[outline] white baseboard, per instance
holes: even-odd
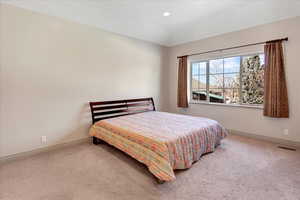
[[[267,141],[278,144],[279,145],[283,145],[298,148],[300,148],[300,142],[298,142],[287,140],[271,137],[265,136],[249,133],[244,132],[230,129],[229,128],[228,133],[234,135],[238,135],[247,137],[251,138],[256,139]]]
[[[57,144],[33,150],[10,155],[2,157],[0,157],[0,164],[2,164],[2,163],[14,160],[21,159],[34,155],[45,152],[47,152],[51,151],[65,147],[74,145],[91,141],[91,138],[89,137],[85,138],[84,138],[63,143],[59,144]]]
[[[31,156],[34,155],[45,152],[47,152],[65,147],[74,145],[82,143],[91,141],[91,137],[86,137],[88,138],[84,138],[77,140],[75,140],[68,142],[54,145],[36,149],[31,151],[19,153],[2,157],[0,157],[0,164],[6,162]],[[229,129],[228,132],[233,135],[238,135],[261,140],[267,141],[278,144],[287,146],[300,148],[300,142],[296,142],[288,140],[281,139],[265,136],[250,133]]]

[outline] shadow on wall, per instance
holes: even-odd
[[[163,56],[161,56],[161,61],[160,59],[161,64],[160,71],[160,84],[159,99],[160,103],[159,110],[167,112],[169,110],[168,105],[169,95],[168,84],[169,80],[168,67],[169,62],[167,58],[168,58],[168,54],[167,54],[166,50],[162,50],[163,52]],[[156,104],[158,103],[156,102],[155,102]]]
[[[84,103],[86,104],[82,105],[77,115],[75,115],[75,118],[70,120],[70,124],[72,124],[70,130],[61,132],[57,135],[62,135],[62,137],[60,137],[56,138],[53,142],[55,144],[59,144],[69,142],[76,140],[78,140],[89,137],[88,131],[92,124],[92,118],[89,103]]]

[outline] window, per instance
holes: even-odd
[[[263,90],[264,60],[264,54],[256,54],[254,55],[238,56],[194,62],[191,63],[191,99],[195,101],[204,102],[202,101],[224,104],[234,104],[257,105],[263,104],[264,88]]]

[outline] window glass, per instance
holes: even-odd
[[[237,56],[219,59],[215,59],[201,62],[193,62],[191,65],[192,74],[191,87],[191,95],[193,100],[202,101],[206,101],[215,103],[236,104],[246,104],[250,105],[257,104],[263,104],[264,88],[264,54],[255,54],[257,55],[243,56]]]
[[[198,76],[193,76],[192,81],[192,88],[193,90],[197,90],[198,89],[198,85],[199,85],[197,78],[198,80]]]
[[[197,76],[199,73],[199,67],[198,63],[193,63],[192,66],[192,74],[193,76]]]
[[[215,60],[210,60],[209,63],[209,73],[212,74],[223,73],[223,59],[217,59]]]
[[[239,73],[240,69],[240,57],[232,57],[228,58],[224,58],[224,73]]]
[[[256,56],[245,56],[242,58],[241,75],[241,103],[244,104],[263,104],[264,92],[264,72],[262,63],[264,62],[259,55],[254,55]]]
[[[224,92],[225,103],[228,104],[238,104],[240,99],[239,90],[240,89],[225,89]]]
[[[192,74],[195,75],[205,75],[206,73],[206,62],[201,62],[199,63],[192,63]]]
[[[209,75],[209,88],[223,88],[223,74],[215,74],[213,75]]]
[[[224,103],[223,89],[209,89],[209,102],[218,103]]]
[[[199,63],[199,73],[202,75],[206,74],[206,62],[203,62]]]
[[[205,101],[207,99],[206,90],[207,89],[203,90],[192,91],[192,96],[193,100]]]
[[[207,77],[206,73],[207,69],[207,62],[195,62],[197,63],[192,63],[192,82],[191,80],[192,96],[193,100],[206,100],[207,98],[206,93]]]
[[[238,73],[233,73],[229,74],[224,74],[224,88],[239,88],[240,86],[240,82],[239,77],[240,79],[240,74]]]
[[[264,54],[260,54],[259,56],[260,60],[260,64],[263,65],[265,64],[264,60],[265,62]]]

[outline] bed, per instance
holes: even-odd
[[[140,162],[146,165],[151,173],[157,178],[160,183],[166,181],[172,181],[176,179],[174,172],[175,169],[186,169],[191,167],[193,163],[199,160],[202,155],[214,151],[221,141],[227,134],[226,129],[216,121],[205,118],[161,112],[156,111],[153,98],[143,98],[141,99],[133,99],[112,101],[94,102],[90,102],[93,124],[90,129],[89,133],[93,138],[93,143],[98,144],[104,141],[129,155]]]

